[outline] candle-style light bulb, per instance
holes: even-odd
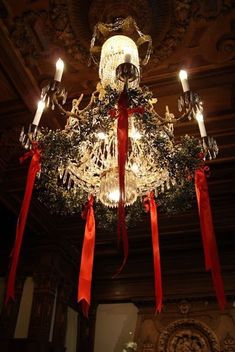
[[[204,118],[202,113],[198,111],[196,114],[196,120],[197,120],[200,133],[200,134],[202,138],[207,136],[207,134],[204,122]]]
[[[61,82],[62,77],[64,68],[64,64],[63,60],[62,60],[59,58],[56,63],[56,70],[54,78],[55,81]]]
[[[124,50],[124,62],[127,63],[131,63],[131,51],[129,47],[124,47],[123,52]]]
[[[131,63],[131,54],[130,53],[126,53],[124,57],[125,64],[126,63]]]
[[[187,71],[183,70],[180,70],[179,74],[179,78],[180,78],[183,90],[183,92],[186,92],[190,90],[189,88],[188,79]]]
[[[45,107],[45,102],[41,100],[38,103],[36,112],[34,118],[32,125],[33,123],[33,125],[38,126],[39,123],[43,112]]]

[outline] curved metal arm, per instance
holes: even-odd
[[[190,120],[193,118],[196,119],[196,114],[199,112],[203,113],[203,104],[201,99],[198,93],[190,91],[188,91],[183,94],[184,95],[179,97],[178,102],[178,109],[181,113],[184,109],[185,112],[177,119],[178,121],[187,118]]]
[[[211,160],[216,158],[218,154],[219,151],[218,146],[216,140],[212,137],[207,136],[202,138],[202,143],[204,151],[204,157],[205,161],[207,159]]]

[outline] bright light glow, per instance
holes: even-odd
[[[45,107],[45,102],[42,100],[40,100],[37,105],[37,109],[35,114],[34,119],[32,124],[36,126],[38,126],[39,123]]]
[[[132,128],[130,135],[130,137],[134,139],[135,140],[137,140],[141,138],[141,135],[139,131],[134,128]]]
[[[111,201],[116,202],[118,202],[120,197],[120,193],[118,189],[115,190],[109,193],[108,197]]]
[[[139,72],[139,60],[138,49],[134,41],[130,38],[126,36],[122,35],[114,35],[105,41],[102,47],[100,60],[99,71],[99,76],[103,87],[110,85],[111,87],[120,91],[123,89],[123,83],[116,79],[116,68],[121,64],[125,62],[130,62],[136,66]],[[130,82],[130,88],[134,88],[138,86],[138,80],[133,81],[135,82]]]
[[[59,58],[56,63],[56,70],[62,70],[63,72],[64,68],[64,64],[63,60]]]
[[[184,70],[180,70],[179,75],[179,77],[181,81],[183,80],[187,80],[188,76],[187,73],[188,72]]]
[[[130,47],[125,47],[123,48],[124,56],[124,62],[126,63],[130,63],[131,61],[131,52]]]
[[[97,135],[97,136],[100,140],[104,140],[106,138],[106,134],[105,133],[101,131],[102,132],[98,132]]]
[[[45,102],[43,100],[39,100],[41,101],[38,101],[37,108],[40,112],[44,112],[43,111],[45,107]]]
[[[139,168],[137,164],[135,163],[133,163],[131,167],[131,170],[135,173],[137,173],[139,170]]]
[[[204,117],[202,113],[201,112],[197,112],[196,115],[196,120],[199,122],[203,122],[204,121]]]

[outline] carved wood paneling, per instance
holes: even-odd
[[[166,303],[161,313],[155,316],[151,313],[151,309],[146,305],[142,305],[140,309],[136,331],[135,338],[138,344],[138,352],[192,352],[196,351],[207,352],[233,351],[234,347],[235,322],[232,317],[233,311],[232,302],[228,305],[228,309],[224,312],[219,311],[213,302],[205,300],[187,300],[170,302]]]

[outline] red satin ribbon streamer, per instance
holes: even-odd
[[[163,298],[162,287],[161,264],[160,259],[159,238],[158,225],[157,206],[154,199],[154,193],[152,192],[148,194],[148,195],[144,200],[146,212],[150,212],[151,227],[152,239],[153,254],[154,264],[155,286],[155,295],[156,307],[156,311],[160,313],[162,308],[162,300]]]
[[[217,247],[212,218],[209,196],[208,187],[206,179],[205,171],[202,169],[200,169],[195,171],[195,187],[197,199],[200,221],[201,231],[203,243],[205,259],[205,265],[207,271],[211,270],[213,283],[215,289],[218,302],[221,309],[224,310],[226,303],[226,299],[225,295],[223,282],[221,274],[220,264]]]
[[[128,241],[126,225],[125,220],[125,206],[124,208],[125,202],[125,165],[127,160],[128,148],[128,95],[124,90],[119,97],[118,106],[118,124],[117,128],[118,150],[118,158],[119,180],[119,189],[120,195],[118,209],[118,239],[122,238],[123,245],[124,257],[123,262],[121,266],[118,270],[118,274],[121,271],[125,264],[128,256]]]
[[[88,318],[88,314],[90,305],[91,287],[93,266],[94,255],[95,241],[95,218],[94,214],[93,205],[94,199],[91,195],[87,203],[86,203],[84,211],[82,213],[82,218],[86,219],[86,223],[84,237],[82,252],[80,270],[79,276],[78,291],[78,298],[77,296],[78,304],[81,300],[82,310],[84,315]]]
[[[6,294],[5,303],[6,305],[10,298],[15,300],[15,280],[16,274],[22,242],[27,217],[35,181],[35,178],[41,167],[40,160],[40,151],[35,143],[32,150],[26,153],[20,160],[21,163],[30,157],[32,157],[29,168],[27,177],[27,181],[23,200],[20,212],[17,223],[16,230],[16,234],[15,241],[11,256],[10,270],[8,278]]]
[[[132,108],[128,108],[128,95],[126,91],[123,91],[120,95],[118,103],[118,115],[114,111],[110,111],[111,117],[118,117],[117,133],[118,145],[118,158],[119,180],[119,191],[120,195],[118,209],[118,240],[122,239],[123,244],[124,258],[121,267],[118,269],[117,274],[121,272],[126,262],[128,255],[128,239],[126,226],[125,219],[125,165],[127,160],[128,150],[128,116],[134,113],[143,113],[144,109],[140,107]]]

